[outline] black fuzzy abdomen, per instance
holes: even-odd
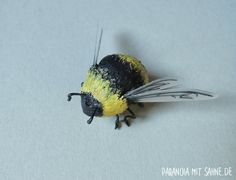
[[[130,63],[122,60],[120,59],[119,55],[109,55],[105,57],[104,57],[97,66],[96,69],[102,76],[103,80],[108,80],[110,83],[110,87],[113,92],[118,94],[123,95],[127,92],[140,86],[144,84],[144,81],[142,77],[140,72],[134,69]]]

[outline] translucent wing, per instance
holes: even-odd
[[[136,102],[166,102],[185,101],[206,100],[215,98],[217,96],[216,95],[210,92],[194,89],[182,89],[178,88],[177,80],[173,78],[165,78],[163,79],[155,80],[149,83],[134,90],[130,91],[123,96],[129,101]]]
[[[127,93],[126,94],[127,97],[133,95],[135,95],[147,92],[151,93],[151,92],[159,90],[164,90],[171,89],[178,86],[178,80],[175,78],[161,78],[163,79],[159,79],[149,82],[149,83],[138,88],[130,91]]]

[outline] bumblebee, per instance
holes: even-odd
[[[149,82],[148,74],[143,64],[138,60],[132,56],[120,54],[114,54],[106,56],[97,64],[103,31],[101,30],[98,42],[96,43],[93,63],[88,72],[85,81],[81,83],[81,89],[79,93],[68,93],[68,101],[70,101],[73,96],[77,95],[81,96],[81,105],[84,113],[90,117],[87,123],[90,124],[95,116],[116,116],[115,129],[121,128],[121,122],[125,122],[127,126],[130,126],[130,119],[136,118],[135,113],[130,108],[130,104],[137,104],[142,105],[142,103],[151,102],[161,102],[184,101],[203,100],[215,98],[216,96],[212,93],[200,90],[184,89],[177,88],[178,82],[176,78],[167,78],[159,79]],[[122,121],[120,121],[119,115],[126,111],[130,112],[128,116],[127,114]]]

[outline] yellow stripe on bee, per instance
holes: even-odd
[[[118,94],[113,93],[111,90],[110,86],[110,82],[107,80],[102,79],[102,76],[98,74],[98,75],[95,74],[91,71],[89,71],[85,80],[82,87],[81,88],[81,92],[90,93],[92,94],[95,99],[96,99],[101,103],[103,111],[103,115],[106,116],[112,116],[118,114],[123,113],[128,107],[126,99],[125,99]]]
[[[121,60],[126,62],[130,63],[132,68],[133,68],[137,71],[140,72],[141,75],[144,81],[144,84],[146,84],[150,81],[149,80],[148,74],[144,66],[140,61],[133,57],[132,56],[119,54],[118,56],[119,56]]]

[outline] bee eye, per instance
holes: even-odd
[[[83,86],[84,82],[82,82],[81,84],[81,88]]]

